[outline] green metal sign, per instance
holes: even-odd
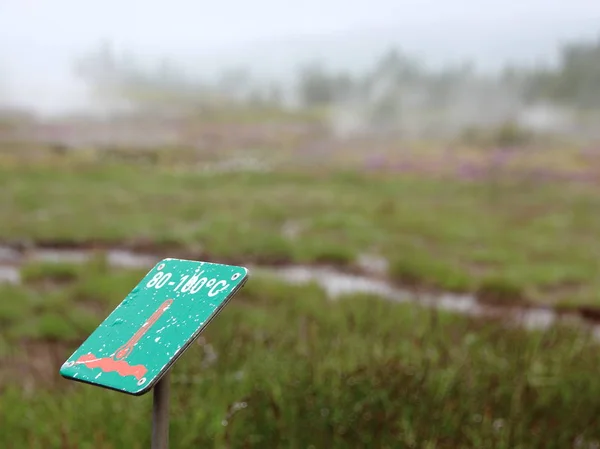
[[[147,393],[184,351],[195,339],[247,279],[248,271],[243,267],[169,258],[161,261],[153,268],[61,367],[60,374],[66,378],[96,385],[134,395]]]

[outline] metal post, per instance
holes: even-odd
[[[170,371],[168,371],[155,386],[153,390],[153,402],[152,425],[152,440],[151,449],[168,449],[169,443],[169,411],[170,389]]]

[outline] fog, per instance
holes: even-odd
[[[49,2],[38,0],[0,0],[0,107],[26,109],[46,118],[68,114],[112,111],[131,102],[114,93],[98,95],[98,88],[76,70],[81,59],[97,53],[99,48],[109,47],[121,65],[132,65],[149,73],[167,63],[169,70],[178,74],[170,83],[188,83],[180,97],[187,97],[192,87],[218,83],[228,69],[247,70],[255,87],[277,85],[288,105],[297,103],[295,91],[300,68],[316,61],[325,69],[359,77],[371,71],[388,49],[396,48],[432,71],[469,64],[480,74],[496,74],[508,66],[531,67],[556,65],[560,47],[566,43],[595,40],[600,34],[600,3],[581,0],[566,2],[540,0],[520,2],[460,0],[430,1],[404,0],[307,0],[289,4],[275,0],[200,2],[189,0],[122,1],[108,0],[92,4],[68,0]],[[380,118],[369,118],[371,103],[383,97],[402,96],[402,117],[413,114],[411,129],[467,127],[476,117],[488,122],[512,117],[524,105],[518,89],[486,85],[487,81],[470,78],[452,88],[453,108],[444,112],[444,120],[425,123],[417,112],[435,99],[427,83],[402,82],[392,95],[389,90],[377,94],[386,80],[372,81],[370,91],[338,97],[329,115],[331,125],[338,134],[370,126]],[[523,120],[553,127],[571,111],[543,103],[528,111]],[[481,112],[482,103],[487,109],[484,118]]]

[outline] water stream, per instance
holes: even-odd
[[[512,323],[531,329],[546,329],[559,321],[582,325],[591,329],[594,335],[600,338],[600,325],[592,325],[575,315],[560,315],[551,308],[543,307],[511,308],[488,305],[479,302],[475,296],[470,294],[444,293],[417,294],[413,291],[397,287],[375,275],[360,275],[346,273],[332,267],[320,266],[294,265],[273,267],[248,265],[252,274],[276,277],[292,284],[315,282],[325,290],[329,298],[335,299],[345,295],[358,293],[371,294],[394,302],[411,303],[424,307],[429,307],[475,317],[495,317],[507,319]],[[0,247],[0,283],[20,284],[20,267],[26,262],[82,263],[92,259],[94,252],[84,249],[67,250],[57,249],[36,249],[23,252],[7,247]],[[146,254],[120,249],[110,249],[104,253],[110,266],[118,268],[131,268],[150,269],[162,256]]]

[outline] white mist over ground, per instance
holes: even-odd
[[[73,61],[79,56],[94,49],[102,42],[111,42],[119,50],[129,52],[139,59],[150,61],[166,56],[201,78],[213,78],[228,66],[246,66],[257,76],[291,80],[299,64],[319,58],[329,66],[357,72],[364,70],[393,43],[432,65],[471,59],[481,68],[492,70],[502,67],[508,61],[530,64],[540,61],[551,62],[560,43],[569,40],[594,38],[600,29],[600,3],[587,0],[558,1],[536,0],[508,2],[504,0],[309,0],[291,3],[274,0],[199,2],[192,0],[107,0],[92,3],[73,0],[0,0],[0,105],[30,109],[45,116],[77,112],[98,112],[110,107],[90,95],[85,85],[73,74]]]

